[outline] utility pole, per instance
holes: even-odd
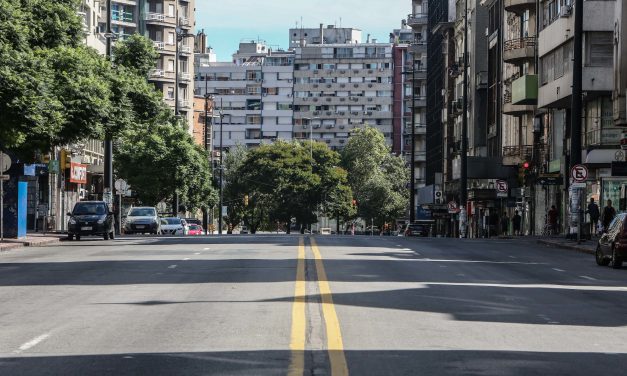
[[[415,132],[416,124],[415,120],[416,116],[415,89],[415,76],[416,64],[415,60],[416,54],[412,52],[412,82],[411,86],[412,90],[412,117],[411,128],[412,126],[411,135],[411,159],[410,166],[411,164],[410,179],[410,223],[413,223],[415,220],[416,204],[415,197],[416,192],[415,183],[415,148],[416,138]],[[416,40],[413,42],[416,43]]]
[[[582,41],[583,27],[583,0],[575,0],[574,26],[573,77],[571,104],[570,151],[570,168],[581,163],[582,114],[582,53],[583,45]],[[575,196],[579,198],[576,207],[578,219],[578,233],[577,237],[578,243],[581,239],[582,220],[583,215],[582,204],[582,188],[576,188],[579,192]],[[569,193],[574,194],[575,190],[570,188]]]
[[[220,146],[219,163],[220,167],[219,178],[219,227],[218,232],[221,236],[222,232],[222,227],[223,217],[222,213],[223,201],[223,109],[223,102],[221,97],[220,100],[220,108],[219,112],[220,120]]]
[[[204,131],[203,133],[204,137],[203,142],[205,151],[209,150],[208,149],[208,136],[207,138],[208,132],[208,111],[210,95],[208,93],[208,89],[207,76],[205,73],[205,98],[204,121]],[[203,227],[207,232],[208,228],[208,209],[206,205],[203,208]],[[212,159],[210,156],[210,163]]]
[[[463,66],[463,72],[464,76],[463,81],[463,98],[461,141],[461,162],[460,185],[460,205],[461,209],[460,218],[461,225],[464,230],[461,235],[465,237],[466,235],[466,224],[467,212],[466,214],[468,192],[467,191],[467,172],[468,134],[468,121],[467,117],[468,107],[468,74],[467,70],[468,60],[468,0],[465,0],[464,19],[464,43]]]
[[[112,136],[108,130],[105,134],[104,149],[104,166],[103,199],[108,205],[111,205],[113,200],[112,192],[113,186],[113,168],[112,166],[113,150]],[[106,26],[107,28],[105,36],[106,36],[106,55],[109,60],[111,60],[112,52],[112,40],[113,36],[111,26],[112,11],[111,6],[111,0],[107,0]],[[121,211],[121,208],[117,209]]]

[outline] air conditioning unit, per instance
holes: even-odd
[[[560,12],[560,17],[566,18],[571,16],[572,14],[572,9],[573,9],[571,5],[565,5],[561,7]]]
[[[313,72],[314,74],[318,74],[319,73],[318,70],[314,70]]]
[[[345,129],[345,125],[339,125],[340,130],[341,129]]]
[[[379,72],[383,72],[386,70],[383,68],[379,68]]]
[[[372,74],[373,72],[373,70],[368,70],[368,74]]]
[[[329,124],[325,126],[327,127],[325,128],[330,129],[334,127],[334,125],[330,124]]]
[[[331,140],[325,140],[326,143],[329,144],[331,143]]]
[[[341,88],[345,88],[346,85],[344,84],[340,84],[340,85]]]
[[[339,142],[340,144],[344,144],[345,142],[345,140],[344,139],[340,139]],[[343,126],[342,127],[343,129]]]
[[[314,111],[313,114],[315,116],[319,115],[320,113],[320,111]]]
[[[292,94],[287,94],[287,97],[292,97]]]
[[[355,111],[351,112],[352,115],[359,115],[359,112]]]
[[[368,102],[372,102],[373,100],[373,98],[368,98]]]
[[[371,88],[373,87],[373,84],[368,84],[368,87]]]
[[[347,72],[345,70],[341,70],[340,72],[341,74],[345,74]]]
[[[358,84],[354,84],[353,86],[354,88],[358,88],[360,86]]]
[[[331,88],[333,86],[331,84],[327,84],[326,86],[327,88]]]
[[[321,127],[321,125],[320,124],[316,124],[312,126],[314,127],[313,128],[317,129]]]
[[[317,88],[320,86],[318,84],[314,84],[313,87],[313,88]]]
[[[344,102],[346,99],[342,97],[341,99],[340,97],[340,102]]]
[[[332,112],[331,111],[327,111],[326,114],[328,116],[332,115]]]
[[[313,100],[315,102],[319,101],[317,100],[319,99],[314,97]]]
[[[291,83],[294,81],[291,79],[286,80],[289,82],[287,83]]]
[[[308,101],[308,97],[301,98],[304,100],[302,101]]]
[[[359,70],[353,70],[354,75],[355,74],[358,74],[359,72]]]
[[[262,96],[265,97],[268,95],[267,93],[263,93]]]

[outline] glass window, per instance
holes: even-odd
[[[135,208],[131,209],[128,215],[129,216],[156,216],[156,214],[155,209],[151,208]]]

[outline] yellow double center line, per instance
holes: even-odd
[[[331,369],[331,376],[345,376],[349,374],[344,351],[341,331],[330,288],[320,251],[313,236],[310,240],[315,263],[324,319],[326,328],[327,346]],[[292,313],[292,327],[290,347],[292,355],[288,376],[302,376],[304,372],[304,358],[306,335],[305,298],[306,294],[305,287],[305,256],[304,239],[300,238],[299,243],[295,295]]]

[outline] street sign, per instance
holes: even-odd
[[[570,187],[575,188],[584,188],[586,187],[586,183],[584,182],[575,182],[571,184]]]
[[[508,185],[507,181],[501,180],[496,180],[496,186],[497,192],[503,193],[507,193],[508,191]]]
[[[0,175],[0,180],[5,181],[5,180],[9,180],[10,178],[10,176],[8,175]]]
[[[459,212],[459,209],[457,203],[454,201],[450,201],[447,206],[448,206],[448,212],[451,214],[455,214]]]
[[[1,152],[0,153],[0,174],[6,172],[10,168],[12,163],[11,159],[8,155]]]
[[[126,181],[122,179],[119,179],[115,181],[114,186],[116,190],[123,193],[124,192],[128,189],[128,185]]]
[[[584,182],[587,180],[588,176],[588,170],[586,166],[584,165],[579,164],[574,166],[571,169],[571,178],[576,182]]]
[[[541,185],[559,185],[563,184],[563,180],[561,176],[541,176],[537,178],[537,183]]]

